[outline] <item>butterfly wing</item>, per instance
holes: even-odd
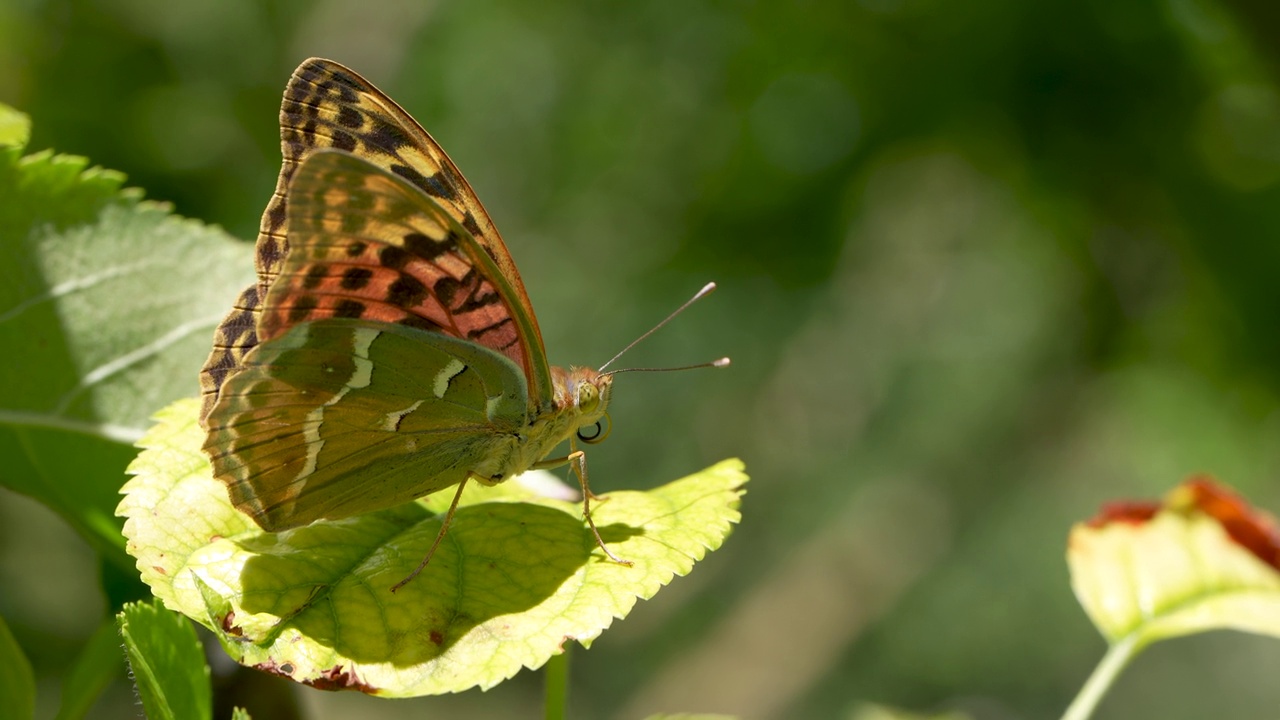
[[[207,443],[215,475],[229,486],[234,503],[271,531],[319,519],[349,516],[400,503],[454,484],[488,460],[504,472],[502,444],[515,442],[532,411],[524,367],[529,354],[522,342],[519,304],[490,257],[450,213],[405,180],[344,151],[313,151],[290,183],[288,234],[292,246],[265,298],[257,325],[258,343],[228,378],[206,421]]]
[[[292,247],[266,297],[258,323],[259,342],[267,342],[297,324],[329,317],[348,317],[403,324],[469,341],[502,353],[524,369],[534,361],[524,340],[533,327],[490,257],[444,208],[403,180],[349,153],[327,150],[313,152],[290,183],[289,235]]]
[[[461,481],[504,443],[510,445],[525,422],[527,403],[522,372],[509,358],[474,344],[409,326],[332,317],[292,326],[283,334],[260,344],[246,356],[242,369],[231,376],[212,415],[207,447],[217,476],[227,484],[232,503],[266,530],[274,532],[323,519],[337,519],[399,505]]]
[[[256,246],[257,283],[245,289],[215,333],[214,348],[200,375],[204,405],[202,420],[210,412],[227,377],[239,367],[246,353],[262,340],[258,334],[263,302],[282,269],[292,241],[286,227],[291,185],[297,170],[314,151],[330,148],[348,151],[412,184],[461,225],[497,269],[492,281],[505,285],[505,295],[514,301],[521,344],[525,349],[523,368],[530,381],[531,400],[540,407],[550,398],[550,378],[540,331],[518,271],[494,225],[464,178],[437,143],[396,103],[355,72],[331,61],[312,57],[297,67],[286,88],[280,114],[283,163],[275,192],[264,213]]]

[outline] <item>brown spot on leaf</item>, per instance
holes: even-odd
[[[432,643],[438,646],[443,644],[444,640],[444,636],[442,632],[433,629],[429,633],[429,638]]]
[[[282,664],[278,664],[274,659],[272,659],[254,666],[254,668],[268,673],[285,677],[291,677],[294,667],[291,663],[286,662]]]
[[[236,616],[234,611],[230,611],[222,618],[221,625],[222,630],[229,635],[239,637],[243,637],[243,631],[239,626],[235,624],[235,618]]]
[[[378,689],[359,680],[353,670],[346,670],[340,665],[324,671],[319,677],[302,681],[306,684],[321,690],[356,690],[373,695]]]

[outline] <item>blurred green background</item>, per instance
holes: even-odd
[[[1210,471],[1266,507],[1280,507],[1280,331],[1280,91],[1280,12],[1274,4],[1216,0],[1133,2],[879,0],[786,2],[655,0],[649,2],[126,0],[0,0],[0,100],[32,115],[32,149],[54,148],[127,173],[148,195],[251,241],[279,167],[277,108],[288,73],[308,55],[328,56],[361,72],[411,112],[446,148],[480,194],[521,267],[554,363],[599,364],[711,278],[721,290],[629,355],[628,364],[671,365],[732,355],[731,369],[619,378],[610,440],[589,453],[596,490],[656,485],[728,456],[742,456],[752,477],[739,529],[722,549],[573,658],[573,716],[633,718],[655,711],[717,711],[753,718],[848,718],[863,700],[998,719],[1057,717],[1105,649],[1072,597],[1063,557],[1068,528],[1109,498],[1159,495],[1191,472]],[[0,608],[40,675],[42,718],[52,716],[65,666],[107,611],[90,548],[38,504],[0,490]],[[1275,716],[1280,646],[1270,640],[1220,633],[1152,647],[1123,677],[1096,717],[1246,718]],[[311,718],[537,717],[540,677],[526,673],[490,692],[395,702],[297,689]],[[140,711],[122,675],[92,716],[136,717]]]

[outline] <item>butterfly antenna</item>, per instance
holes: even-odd
[[[620,369],[601,374],[610,376],[623,373],[632,372],[666,372],[687,370],[705,368],[718,368],[730,365],[730,358],[723,357],[713,361],[678,367],[631,368]]]
[[[612,358],[601,366],[598,371],[602,373],[611,364],[636,345],[664,326],[695,302],[706,296],[716,288],[715,282],[709,282],[692,297],[655,326],[631,342]],[[689,367],[720,366],[713,363],[707,363]],[[728,358],[723,358],[723,364],[728,365]],[[667,368],[672,370],[685,368]],[[718,363],[722,361],[714,361]]]

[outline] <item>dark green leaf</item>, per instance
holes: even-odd
[[[0,616],[0,699],[3,699],[3,708],[5,716],[20,720],[33,717],[35,704],[35,681],[32,668],[25,654],[9,630],[7,623]]]

